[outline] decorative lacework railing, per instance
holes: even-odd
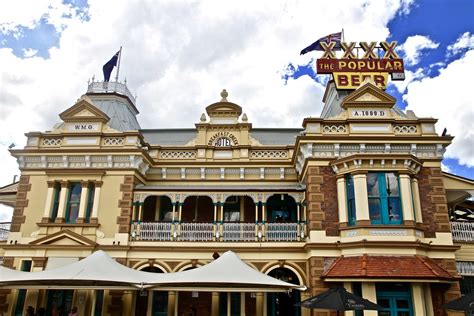
[[[196,157],[196,151],[194,150],[166,150],[164,151],[160,151],[160,158],[163,159],[195,159]]]
[[[394,132],[397,134],[416,134],[418,131],[417,125],[394,125]]]
[[[255,223],[223,223],[223,241],[255,241],[255,227],[256,227]]]
[[[116,92],[123,95],[127,96],[133,104],[134,106],[135,104],[135,98],[130,92],[126,85],[126,84],[119,82],[93,82],[89,84],[87,91],[89,93],[99,93]]]
[[[461,275],[469,275],[474,276],[474,262],[462,261],[458,261],[457,263],[456,261],[457,268],[457,272]]]
[[[457,222],[451,222],[451,229],[453,238],[455,241],[459,241],[474,242],[474,222],[463,222],[459,221]]]
[[[347,133],[347,125],[343,124],[323,124],[322,129],[323,133],[336,133],[334,134],[343,133]]]
[[[105,146],[120,146],[124,144],[124,138],[122,137],[105,137],[107,138],[103,138],[102,144]]]
[[[288,158],[288,151],[286,150],[251,150],[250,153],[250,158],[253,159],[284,159]]]
[[[168,222],[144,222],[140,224],[139,236],[141,240],[167,241],[171,240],[171,231],[172,223]]]
[[[180,240],[185,241],[212,241],[214,233],[214,223],[180,223]]]
[[[62,138],[43,138],[41,144],[42,146],[47,147],[57,147],[61,145],[62,143]]]
[[[296,241],[298,237],[298,223],[265,223],[266,231],[266,241]]]
[[[9,238],[8,237],[10,230],[11,222],[0,222],[0,241],[5,241]]]

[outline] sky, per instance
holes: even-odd
[[[322,99],[328,76],[315,74],[315,62],[322,52],[311,52],[301,56],[299,52],[318,38],[344,29],[345,41],[398,41],[397,52],[405,59],[406,81],[390,82],[387,91],[396,97],[399,108],[413,110],[417,116],[438,118],[437,128],[438,134],[445,128],[455,139],[444,155],[443,170],[465,177],[474,178],[474,104],[471,75],[474,69],[474,0],[349,0],[345,1],[253,0],[224,1],[214,0],[193,1],[133,0],[11,0],[0,2],[0,187],[9,184],[19,172],[16,161],[9,155],[8,148],[12,143],[21,149],[26,143],[25,132],[50,130],[59,120],[58,114],[71,106],[87,90],[87,82],[93,77],[102,81],[102,66],[123,46],[119,80],[126,80],[130,90],[137,95],[138,119],[142,128],[193,128],[207,105],[220,100],[220,91],[225,88],[229,93],[228,100],[242,106],[254,127],[301,127],[303,118],[320,116]],[[8,218],[8,212],[0,210],[0,221]]]

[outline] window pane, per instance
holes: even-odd
[[[355,202],[355,199],[350,199],[348,202],[348,221],[350,225],[354,225],[356,220]]]
[[[71,183],[69,191],[69,197],[67,205],[68,205],[66,222],[72,223],[76,222],[76,221],[78,217],[80,200],[81,196],[82,187],[80,183]]]
[[[382,221],[381,220],[381,214],[380,199],[375,198],[369,198],[369,214],[371,221],[376,222]]]
[[[397,298],[396,303],[397,308],[409,308],[409,304],[408,300],[404,299],[398,299]]]
[[[347,198],[349,199],[353,199],[354,197],[354,185],[352,176],[349,175],[346,180],[347,182]]]
[[[396,174],[392,173],[386,173],[385,176],[386,185],[387,191],[387,195],[390,196],[399,196],[398,176]]]
[[[401,221],[402,217],[402,214],[400,205],[400,201],[398,197],[394,198],[389,198],[388,201],[388,215],[389,221],[394,222]]]
[[[383,307],[384,308],[390,308],[390,300],[385,298],[381,298],[377,299],[377,304]]]
[[[397,314],[397,316],[410,316],[410,313],[407,311],[399,311]]]
[[[379,185],[378,174],[374,173],[368,173],[367,176],[367,187],[368,195],[371,196],[378,196],[380,195],[379,190]]]

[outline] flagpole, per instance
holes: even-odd
[[[344,28],[342,28],[342,41],[345,42],[344,32]]]
[[[122,46],[120,46],[119,54],[118,58],[118,62],[116,75],[115,79],[117,83],[118,81],[118,79],[120,67],[121,56],[122,50]]]

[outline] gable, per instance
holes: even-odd
[[[95,247],[97,243],[83,236],[66,229],[46,236],[30,242],[31,245],[58,245],[62,246],[66,245],[67,246],[80,246]]]
[[[87,120],[88,121],[94,121],[107,122],[111,119],[102,111],[93,105],[92,100],[86,96],[82,96],[73,106],[59,114],[61,119],[66,122],[75,122]]]
[[[342,106],[345,110],[349,107],[394,107],[396,99],[381,89],[369,82],[366,83],[350,94],[343,99]]]

